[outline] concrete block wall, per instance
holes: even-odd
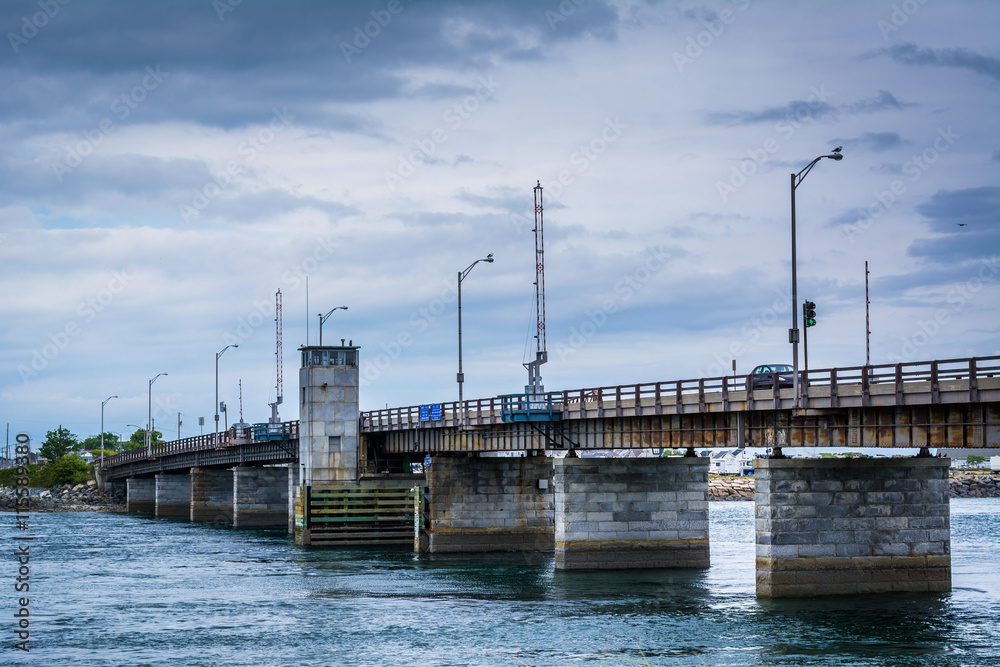
[[[190,520],[194,522],[223,522],[230,523],[233,519],[234,489],[232,472],[224,469],[198,468],[190,468]]]
[[[160,473],[155,476],[155,516],[160,517],[177,517],[190,518],[190,511],[191,491],[189,475],[186,471],[182,474],[174,474]]]
[[[609,569],[683,567],[705,568],[709,567],[708,458],[683,458],[619,459],[576,458],[557,459],[554,463],[555,557],[557,569]]]
[[[553,525],[552,460],[541,457],[516,458],[470,457],[434,457],[426,473],[429,495],[428,517],[430,521],[428,548],[431,553],[452,552],[523,551],[549,550],[553,549]]]
[[[295,529],[295,518],[296,514],[295,503],[295,489],[299,486],[301,477],[300,468],[293,463],[287,469],[288,473],[287,486],[287,525],[288,533],[294,535]]]
[[[288,498],[289,484],[288,479],[289,467],[237,467],[232,470],[230,477],[234,490],[232,505],[233,525],[237,527],[286,527],[288,523]]]
[[[757,595],[771,597],[797,597],[836,594],[858,594],[897,591],[951,591],[951,579],[948,459],[932,458],[899,459],[759,459],[755,462],[756,562]]]
[[[155,478],[132,477],[127,479],[126,500],[127,513],[142,513],[155,514],[156,489]]]

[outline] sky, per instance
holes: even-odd
[[[344,2],[3,0],[0,4],[0,371],[0,421],[38,442],[59,425],[84,438],[104,430],[129,436],[150,414],[168,439],[189,436],[213,430],[216,381],[228,424],[243,421],[265,422],[277,393],[275,294],[282,302],[282,420],[297,419],[298,347],[318,344],[318,317],[336,307],[323,327],[324,342],[360,346],[361,410],[457,400],[457,274],[488,254],[462,280],[463,396],[474,399],[522,391],[536,350],[534,188],[541,184],[544,204],[546,390],[562,390],[726,375],[766,363],[791,363],[791,176],[840,145],[844,160],[821,159],[795,189],[798,299],[815,301],[818,324],[808,330],[809,368],[852,367],[879,364],[1000,355],[1000,4],[987,1],[785,2],[754,0],[702,2],[432,2],[403,0]]]

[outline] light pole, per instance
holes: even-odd
[[[218,365],[219,359],[228,348],[233,347],[238,347],[238,344],[230,344],[225,347],[215,355],[215,433],[216,441],[218,438],[219,405],[218,394]]]
[[[152,436],[151,435],[151,387],[157,378],[164,375],[169,375],[165,372],[158,374],[149,381],[148,404],[148,411],[146,435],[146,446],[147,450],[150,449]]]
[[[462,282],[476,264],[482,261],[490,263],[494,261],[492,252],[485,258],[479,259],[472,263],[468,268],[463,271],[458,272],[458,369],[457,378],[459,394],[459,407],[463,415],[462,419],[464,424],[463,392],[464,375],[462,365],[462,331],[461,308],[461,288]]]
[[[800,406],[800,384],[798,364],[798,346],[799,338],[798,321],[797,276],[796,241],[796,216],[795,193],[796,189],[815,165],[822,159],[827,158],[838,161],[843,159],[841,153],[842,147],[838,147],[829,154],[817,157],[798,173],[791,173],[791,244],[792,308],[792,327],[789,331],[789,342],[793,347],[793,407],[797,410]]]
[[[104,445],[104,408],[107,403],[113,398],[118,398],[117,394],[109,397],[102,402],[101,413],[101,460],[100,465],[103,475]]]
[[[326,315],[318,314],[319,320],[319,345],[322,346],[322,328],[323,324],[332,314],[334,312],[341,309],[346,310],[349,308],[345,305],[336,307],[330,310]]]

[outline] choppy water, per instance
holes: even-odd
[[[712,568],[706,571],[556,572],[551,554],[420,555],[404,550],[296,548],[285,532],[240,530],[159,519],[92,513],[32,514],[31,581],[31,653],[13,651],[16,563],[9,555],[0,569],[9,581],[0,586],[3,644],[0,664],[79,665],[572,665],[576,664],[886,666],[934,665],[979,667],[1000,664],[1000,499],[952,500],[953,593],[947,594],[905,594],[784,601],[757,600],[754,593],[753,503],[711,503]],[[5,553],[13,553],[14,515],[0,514]]]

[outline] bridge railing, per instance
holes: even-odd
[[[900,393],[905,383],[928,382],[932,393],[936,392],[939,382],[954,380],[968,381],[970,390],[974,392],[979,378],[1000,377],[1000,356],[898,363],[800,371],[800,381],[803,387],[820,386],[829,386],[834,394],[842,386],[860,386],[863,394],[867,394],[871,385],[893,384]],[[685,397],[697,396],[703,402],[706,394],[721,394],[725,400],[732,393],[746,391],[748,375],[738,375],[611,386],[588,387],[561,392],[563,410],[572,405],[595,403],[604,409],[621,407],[624,400],[637,405],[651,400],[656,405],[666,402],[682,402]],[[442,403],[442,420],[422,421],[427,426],[456,425],[464,409],[467,425],[501,422],[501,398],[470,399],[461,404],[457,402]],[[397,428],[418,427],[422,422],[420,405],[361,412],[362,430],[383,430]]]
[[[227,431],[191,437],[124,452],[103,459],[103,468],[109,468],[128,463],[193,451],[219,449],[236,445],[254,443],[262,440],[255,440],[253,427],[240,428],[234,427]],[[298,439],[299,421],[288,422],[282,422],[281,427],[285,439]],[[100,460],[96,465],[101,466]],[[275,439],[271,436],[268,440]]]

